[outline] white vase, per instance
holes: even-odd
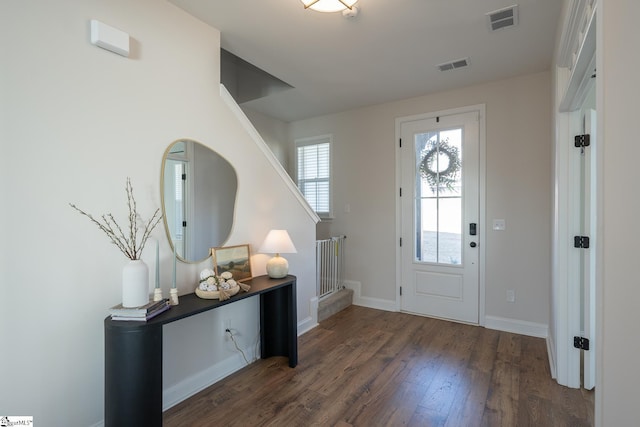
[[[148,266],[141,260],[132,260],[123,267],[122,294],[122,303],[123,307],[136,307],[144,305],[149,302],[149,278]]]

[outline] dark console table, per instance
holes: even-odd
[[[297,365],[296,277],[290,275],[282,279],[271,279],[266,276],[256,277],[246,282],[251,288],[249,292],[240,292],[226,301],[200,299],[194,293],[179,297],[179,305],[175,306],[147,322],[113,321],[108,317],[104,320],[105,334],[105,427],[146,426],[162,426],[162,325],[169,323],[223,306],[255,295],[260,295],[260,326],[261,358],[276,356],[286,356],[289,360],[289,366],[293,368]]]

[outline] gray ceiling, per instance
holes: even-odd
[[[351,19],[344,18],[341,13],[325,14],[304,9],[300,0],[169,0],[174,4],[221,31],[221,46],[227,50],[294,87],[262,98],[244,103],[242,108],[248,108],[287,122],[346,110],[549,69],[552,62],[554,43],[562,0],[359,0],[359,15]],[[519,5],[519,25],[490,32],[486,13],[513,5]],[[442,72],[436,66],[441,63],[468,57],[469,67]]]

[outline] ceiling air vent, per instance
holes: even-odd
[[[513,5],[508,7],[491,12],[487,13],[486,15],[488,18],[489,27],[490,31],[495,31],[499,29],[515,26],[518,24],[518,5]]]
[[[466,67],[469,65],[468,60],[470,58],[466,57],[468,58],[464,58],[444,63],[437,65],[437,68],[441,71],[446,71],[461,68]]]

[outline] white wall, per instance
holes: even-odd
[[[638,389],[640,378],[637,362],[640,351],[637,328],[640,323],[640,281],[638,277],[638,239],[640,234],[636,226],[640,213],[640,200],[638,194],[640,147],[637,140],[638,104],[640,97],[640,86],[637,81],[640,67],[640,33],[635,22],[640,13],[640,3],[629,1],[598,0],[597,89],[598,141],[602,142],[604,163],[604,232],[602,240],[604,253],[603,280],[598,289],[599,344],[596,392],[596,425],[605,426],[637,425]]]
[[[285,170],[292,171],[294,162],[290,155],[288,139],[288,123],[287,123],[252,110],[242,109],[250,120],[254,127],[255,127]]]
[[[0,4],[0,48],[3,64],[0,68],[0,175],[3,184],[0,222],[3,226],[0,262],[0,341],[3,345],[0,366],[0,415],[33,415],[38,424],[50,426],[90,426],[103,419],[103,321],[109,307],[121,301],[121,272],[126,260],[97,228],[67,205],[70,201],[95,214],[110,212],[123,220],[126,214],[125,178],[131,176],[140,213],[146,218],[160,205],[160,167],[164,149],[177,138],[193,138],[219,152],[235,166],[239,178],[236,220],[229,244],[249,243],[254,251],[270,228],[288,228],[299,252],[288,257],[292,273],[298,275],[298,318],[302,323],[310,318],[309,301],[314,294],[314,223],[219,95],[219,32],[162,0],[89,0],[29,1],[7,0]],[[242,347],[254,348],[258,322],[257,303],[254,299],[165,327],[165,394],[175,401],[192,386],[212,377],[212,365],[231,370],[243,365],[231,344],[223,339],[219,322],[223,317],[233,319]],[[97,19],[131,34],[132,57],[124,58],[89,44],[89,19]],[[181,294],[192,292],[198,273],[204,265],[178,264],[178,286]],[[152,234],[160,243],[163,287],[167,293],[171,271],[170,249],[161,226]],[[254,274],[263,274],[266,255],[253,256]],[[153,274],[155,241],[142,254]]]
[[[545,329],[549,316],[551,207],[551,76],[549,71],[460,89],[291,123],[290,141],[298,138],[330,133],[334,135],[334,189],[335,217],[330,226],[330,235],[347,234],[346,279],[362,283],[362,297],[392,302],[396,300],[395,269],[396,234],[395,229],[395,118],[484,103],[486,107],[486,171],[486,222],[479,232],[485,234],[486,266],[486,315],[535,323]],[[491,231],[491,221],[495,218],[506,219],[507,230],[502,232]],[[506,302],[506,289],[516,290],[516,304]],[[346,204],[350,204],[350,213],[345,212]]]

